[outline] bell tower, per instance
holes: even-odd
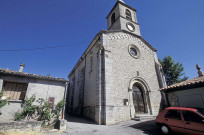
[[[117,1],[113,8],[106,18],[108,23],[108,30],[125,30],[127,31],[135,34],[141,36],[140,31],[139,24],[137,23],[136,10],[133,8],[124,3],[124,1],[122,0],[117,0]]]

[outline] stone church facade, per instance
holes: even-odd
[[[110,125],[122,121],[130,120],[132,118],[146,116],[156,116],[159,112],[161,100],[161,96],[159,89],[166,86],[164,77],[162,71],[161,65],[159,64],[156,52],[157,50],[141,37],[139,25],[137,22],[136,10],[126,4],[122,1],[118,0],[113,8],[107,17],[108,27],[107,31],[102,30],[96,35],[71,72],[68,77],[70,81],[69,85],[67,101],[68,102],[67,107],[70,114],[89,118],[95,121],[96,123]]]

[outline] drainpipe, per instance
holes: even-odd
[[[64,119],[65,115],[64,117],[65,113],[65,109],[66,101],[67,90],[69,81],[66,81],[65,86],[64,99],[64,106],[62,110],[62,119]]]

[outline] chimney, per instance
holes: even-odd
[[[23,62],[20,66],[19,72],[23,72],[23,67],[24,69],[25,65]]]
[[[204,76],[204,75],[199,65],[197,63],[196,65],[196,69],[197,67],[199,77]]]

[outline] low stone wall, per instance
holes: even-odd
[[[0,121],[0,132],[7,132],[12,131],[16,132],[25,131],[39,131],[41,130],[41,126],[42,122],[40,121],[28,121],[24,122],[7,122],[1,123]]]
[[[69,108],[70,112],[69,110],[69,115],[80,117],[88,118],[89,119],[95,121],[95,111],[96,107],[94,106],[90,106],[86,107],[83,107],[83,111],[82,109],[80,113],[79,108]]]
[[[95,106],[90,106],[88,107],[84,107],[83,109],[83,113],[84,117],[88,118],[95,121]]]

